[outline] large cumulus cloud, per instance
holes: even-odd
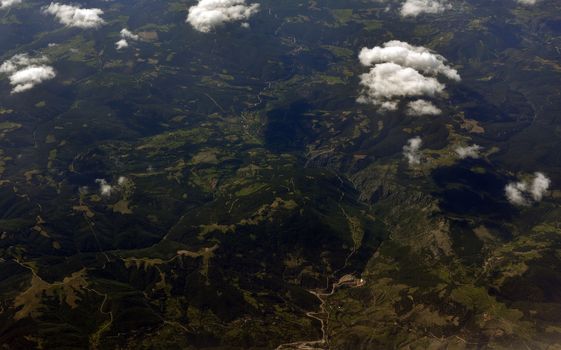
[[[227,23],[232,22],[246,21],[252,16],[259,11],[259,4],[246,4],[246,0],[199,0],[198,4],[190,8],[188,16],[186,20],[192,27],[201,32],[207,33],[218,27],[222,26]]]
[[[51,66],[46,65],[47,59],[44,57],[32,58],[25,54],[19,54],[4,62],[0,67],[0,73],[8,75],[12,89],[12,93],[17,93],[29,90],[43,82],[52,79],[57,75]]]
[[[389,62],[403,66],[412,68],[420,72],[432,75],[442,74],[451,79],[457,81],[461,79],[457,71],[446,64],[446,59],[442,56],[434,53],[422,46],[414,46],[402,41],[393,40],[385,43],[381,46],[377,46],[371,49],[367,48],[363,48],[359,55],[360,62],[365,66],[371,66],[378,63]]]
[[[53,15],[58,19],[60,23],[68,27],[75,27],[84,29],[91,28],[97,28],[101,26],[105,23],[101,16],[104,12],[100,9],[96,8],[85,9],[75,6],[65,5],[58,3],[51,3],[51,4],[43,8],[43,13]]]
[[[382,110],[394,110],[398,108],[400,99],[426,96],[433,97],[442,93],[446,86],[437,79],[440,75],[454,81],[462,80],[457,71],[448,65],[444,57],[432,52],[428,49],[420,46],[414,46],[404,42],[394,40],[373,48],[363,48],[358,56],[362,65],[371,67],[370,72],[361,75],[361,84],[363,88],[357,102],[374,104]],[[423,100],[409,103],[409,113],[417,115],[432,115],[440,113],[439,109],[431,103]]]
[[[359,98],[359,102],[378,104],[383,106],[385,102],[390,102],[398,98],[410,96],[433,96],[443,91],[445,86],[432,77],[425,77],[413,68],[403,67],[394,63],[381,63],[372,68],[369,73],[361,74],[361,83],[365,88]]]

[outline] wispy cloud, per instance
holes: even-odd
[[[109,183],[106,179],[101,178],[94,180],[99,186],[99,191],[102,196],[108,197],[115,193],[123,190],[127,184],[129,184],[131,180],[124,176],[120,176],[117,180],[116,184]]]
[[[11,7],[11,6],[16,5],[22,3],[22,0],[0,0],[0,9],[5,9]]]
[[[406,145],[403,148],[403,153],[407,160],[410,165],[417,165],[421,163],[421,157],[420,150],[422,146],[422,139],[418,136],[408,140]]]
[[[437,115],[441,114],[443,112],[432,103],[423,99],[419,99],[408,103],[406,113],[409,115],[414,116]]]
[[[480,152],[482,148],[482,147],[476,144],[468,146],[460,146],[455,149],[455,150],[457,154],[460,159],[472,158],[476,159],[480,157]]]

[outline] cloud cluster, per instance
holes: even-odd
[[[439,74],[457,82],[461,79],[457,71],[446,64],[446,59],[424,47],[415,46],[399,41],[389,41],[384,44],[373,48],[363,48],[358,56],[361,64],[371,68],[369,72],[361,75],[361,84],[363,88],[357,102],[362,103],[368,103],[376,105],[382,110],[394,110],[398,108],[401,99],[425,96],[433,97],[442,93],[446,86],[437,79]],[[423,100],[417,100],[409,105],[410,112],[418,115],[437,114],[441,111],[430,103]]]
[[[446,59],[442,56],[434,53],[422,46],[414,46],[402,41],[393,40],[371,49],[367,48],[363,48],[359,55],[360,62],[365,66],[371,66],[378,63],[389,62],[397,64],[401,66],[408,67],[427,74],[432,75],[442,74],[451,79],[459,82],[461,79],[457,71],[446,64]]]
[[[0,9],[5,9],[14,5],[16,5],[22,3],[22,0],[0,0]]]
[[[101,17],[104,12],[100,9],[97,8],[85,9],[75,6],[61,4],[52,2],[51,4],[43,8],[43,13],[53,15],[58,19],[60,23],[68,27],[74,27],[86,29],[89,28],[97,28],[103,25],[105,22]]]
[[[422,144],[422,139],[418,136],[408,140],[406,145],[403,148],[403,153],[408,161],[409,165],[417,165],[421,163],[421,156],[420,151]]]
[[[127,177],[121,176],[117,179],[117,184],[112,184],[107,181],[107,180],[100,178],[95,180],[95,181],[99,186],[99,191],[102,196],[107,197],[111,196],[113,193],[117,192],[122,191],[127,184],[131,182],[130,181]]]
[[[441,13],[453,7],[445,0],[406,0],[403,4],[401,8],[401,16],[406,17],[415,17],[421,14],[425,13],[432,14]]]
[[[482,147],[476,144],[469,146],[461,146],[457,147],[455,151],[460,159],[461,159],[471,158],[478,159],[480,155],[479,154],[482,148]]]
[[[246,0],[199,0],[198,4],[190,8],[186,22],[190,23],[192,27],[201,32],[207,33],[218,27],[230,22],[246,21],[253,15],[259,11],[259,4],[246,4]]]
[[[120,33],[121,39],[115,43],[117,51],[128,47],[129,45],[129,41],[127,40],[135,41],[139,40],[139,36],[133,33],[127,29],[123,28]]]
[[[533,179],[530,183],[526,181],[514,182],[508,184],[505,188],[505,193],[507,198],[512,204],[522,206],[528,206],[535,202],[541,201],[549,188],[552,181],[542,173],[536,172]]]
[[[14,56],[0,65],[0,74],[8,74],[13,94],[29,90],[41,83],[47,80],[52,79],[57,75],[51,66],[46,65],[47,59],[44,57],[36,58],[32,58],[25,54],[19,54]]]

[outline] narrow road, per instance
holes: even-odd
[[[327,322],[329,319],[329,313],[326,309],[326,305],[327,299],[337,291],[341,287],[346,286],[352,288],[362,287],[365,283],[365,281],[352,275],[345,275],[336,282],[331,284],[331,290],[327,293],[327,288],[322,292],[315,290],[308,290],[308,292],[314,295],[320,302],[319,312],[310,312],[306,313],[306,316],[319,321],[321,325],[322,338],[318,340],[308,340],[282,344],[277,347],[276,350],[286,350],[290,349],[295,350],[323,350],[328,349],[328,341]]]

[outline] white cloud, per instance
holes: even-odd
[[[472,158],[476,159],[480,156],[479,154],[482,148],[482,147],[476,144],[469,146],[461,146],[457,147],[455,151],[458,155],[460,159]]]
[[[38,57],[34,58],[30,57],[26,54],[17,54],[10,59],[4,62],[0,67],[0,73],[12,73],[23,67],[31,65],[35,65],[44,63],[47,61],[46,57]]]
[[[381,106],[390,105],[397,108],[395,100],[405,97],[424,96],[433,96],[444,91],[445,86],[432,77],[425,77],[413,68],[403,67],[394,63],[381,63],[373,67],[369,73],[362,74],[360,84],[364,87],[360,96],[357,102],[364,103],[370,103]]]
[[[16,5],[22,3],[22,0],[0,0],[0,9],[5,9],[14,5]]]
[[[393,40],[372,48],[363,48],[359,54],[359,59],[362,65],[370,67],[370,72],[361,75],[361,84],[363,88],[357,102],[362,103],[369,103],[378,106],[381,111],[397,110],[401,99],[409,97],[419,97],[426,96],[433,97],[443,92],[445,88],[444,84],[438,81],[438,76],[442,75],[452,80],[457,81],[461,80],[460,76],[457,71],[448,65],[444,57],[435,53],[424,47],[411,45],[405,42]],[[442,112],[431,103],[422,99],[409,103],[407,114],[422,115],[438,114]]]
[[[129,45],[126,39],[121,39],[115,43],[116,49],[119,50],[123,49],[128,47]]]
[[[527,5],[535,5],[537,2],[537,0],[518,0],[516,1],[520,4]]]
[[[12,86],[12,94],[26,91],[45,81],[52,79],[57,75],[51,66],[46,65],[47,59],[44,57],[32,58],[25,54],[19,54],[14,56],[0,65],[0,73],[7,74],[9,77],[10,83]]]
[[[56,75],[53,68],[49,66],[41,65],[43,66],[30,66],[16,72],[10,76],[10,84],[13,86],[12,93],[17,93],[29,90],[44,81],[48,80],[53,79]]]
[[[119,177],[117,182],[119,186],[122,186],[126,184],[129,180],[125,177],[123,176],[121,176]]]
[[[420,149],[422,145],[422,139],[418,136],[408,140],[406,145],[403,148],[403,153],[408,161],[409,165],[417,165],[421,163],[421,158]]]
[[[505,188],[505,193],[507,198],[512,204],[522,206],[528,206],[535,202],[541,201],[551,185],[551,180],[542,173],[536,172],[531,183],[524,181],[509,183]]]
[[[117,51],[118,50],[119,50],[129,47],[129,41],[127,40],[135,41],[139,40],[139,36],[138,35],[133,33],[124,27],[120,32],[121,39],[115,43]]]
[[[88,28],[97,28],[104,24],[104,20],[100,17],[104,12],[100,9],[97,8],[85,9],[75,6],[67,5],[63,5],[59,3],[53,3],[43,8],[43,13],[54,15],[59,21],[61,23],[68,27],[76,27],[85,29]]]
[[[111,185],[104,179],[96,179],[95,181],[98,185],[99,183],[100,194],[103,196],[110,196],[114,190],[112,185]]]
[[[420,99],[408,103],[407,107],[407,114],[413,116],[436,115],[443,113],[440,109],[430,102],[422,99]]]
[[[404,17],[415,17],[419,15],[424,13],[433,14],[441,13],[453,7],[445,0],[406,0],[403,4],[401,10],[401,15]]]
[[[535,201],[541,201],[543,197],[549,188],[552,181],[543,174],[544,173],[537,172],[533,181],[532,182],[530,190],[532,197]]]
[[[110,196],[116,192],[121,192],[126,189],[126,185],[132,183],[132,180],[124,176],[118,176],[116,184],[110,184],[107,180],[103,179],[96,179],[95,181],[99,186],[99,191],[102,196]]]
[[[515,205],[525,206],[530,204],[525,196],[525,192],[527,192],[527,184],[523,182],[519,182],[517,183],[509,183],[505,188],[505,193],[508,201]]]
[[[201,32],[207,33],[218,27],[230,22],[242,21],[246,21],[253,15],[259,11],[259,4],[252,4],[248,5],[245,0],[199,0],[198,4],[190,8],[186,22],[190,23],[195,29]]]
[[[382,47],[378,46],[371,49],[367,48],[363,48],[359,55],[360,62],[365,66],[371,66],[378,63],[389,62],[403,66],[412,68],[420,72],[431,75],[443,74],[450,79],[457,81],[461,80],[457,71],[446,64],[446,59],[442,56],[434,53],[422,46],[414,46],[402,41],[393,40],[385,43]]]
[[[398,109],[398,103],[395,101],[382,101],[379,108],[382,111],[394,111]],[[366,101],[365,99],[364,103],[368,103],[367,99]],[[359,97],[359,102],[363,102],[360,99]]]
[[[138,35],[133,33],[127,29],[125,28],[123,28],[120,32],[121,38],[125,39],[138,40],[139,38],[139,36]]]

